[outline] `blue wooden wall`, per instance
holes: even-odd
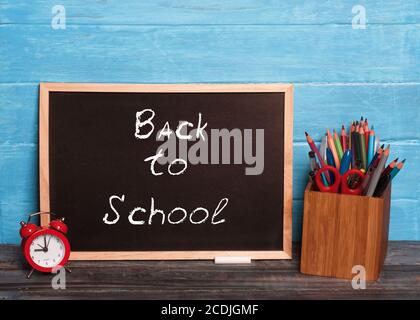
[[[0,243],[19,243],[18,222],[38,207],[38,82],[179,83],[287,82],[295,84],[294,145],[294,239],[299,239],[302,211],[302,198],[308,164],[306,154],[308,150],[303,133],[305,129],[318,139],[324,130],[364,115],[373,123],[383,142],[392,143],[392,155],[408,159],[406,167],[393,184],[392,212],[390,239],[420,240],[420,151],[419,147],[420,129],[420,3],[416,0],[329,1],[223,0],[169,0],[115,1],[1,0],[0,5]],[[58,4],[64,5],[66,12],[66,30],[55,30],[51,27],[52,7]],[[367,29],[353,29],[351,23],[353,18],[352,7],[358,4],[365,5],[367,18]]]

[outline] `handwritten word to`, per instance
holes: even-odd
[[[202,114],[198,112],[198,119],[195,126],[192,122],[186,121],[180,121],[175,130],[172,130],[168,121],[166,121],[163,127],[156,134],[156,141],[166,141],[158,147],[155,154],[144,159],[145,162],[150,162],[150,171],[155,176],[160,176],[165,173],[155,167],[157,163],[162,166],[168,164],[167,169],[167,173],[173,176],[181,175],[186,171],[189,164],[220,164],[220,139],[221,141],[221,150],[222,164],[231,164],[232,153],[233,155],[233,164],[243,164],[243,161],[249,166],[245,168],[245,175],[259,175],[263,173],[264,169],[264,129],[255,129],[255,143],[254,141],[252,129],[244,129],[243,132],[237,128],[230,130],[225,128],[221,129],[211,129],[209,136],[205,129],[209,123],[202,121]],[[134,135],[136,139],[143,140],[150,138],[156,129],[153,120],[156,114],[152,109],[148,108],[140,111],[136,112],[135,131]],[[179,153],[176,158],[177,141],[178,139],[179,147]],[[188,148],[188,142],[195,142]],[[233,141],[233,153],[231,152],[232,144]],[[211,159],[208,158],[211,153]]]
[[[155,128],[155,127],[152,121],[155,116],[155,112],[151,109],[144,109],[136,113],[136,120],[135,137],[141,140],[149,138],[152,134]],[[182,133],[184,128],[194,126],[191,122],[185,121],[181,121],[174,134],[170,128],[169,122],[167,121],[162,129],[159,133],[158,138],[166,137],[169,139],[173,133],[179,140],[192,140],[192,135]],[[179,175],[184,173],[188,166],[187,161],[181,158],[176,158],[168,165],[168,173],[171,175]],[[164,173],[155,171],[155,165],[159,158],[164,157],[164,152],[160,148],[156,154],[145,159],[144,162],[150,161],[150,169],[153,175],[158,176]],[[202,116],[200,112],[196,131],[196,139],[201,139],[205,140],[204,130],[208,123],[202,124]],[[172,166],[176,164],[182,167],[177,170],[172,170]]]

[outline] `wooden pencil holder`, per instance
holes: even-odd
[[[380,198],[320,192],[312,190],[312,186],[310,182],[305,189],[301,261],[301,273],[347,279],[351,279],[357,274],[352,272],[353,266],[360,265],[365,267],[366,280],[378,280],[386,255],[387,250],[390,213],[391,183]]]

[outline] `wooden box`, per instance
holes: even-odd
[[[382,197],[378,198],[372,197],[337,194],[333,193],[323,193],[313,190],[310,182],[306,188],[304,198],[304,210],[301,261],[301,272],[307,274],[348,279],[352,279],[356,274],[351,272],[354,265],[361,265],[365,267],[366,280],[377,280],[384,262],[387,250],[390,210],[391,183],[387,188]]]

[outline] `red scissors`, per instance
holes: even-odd
[[[357,169],[353,169],[349,170],[342,176],[340,176],[339,171],[335,167],[331,166],[324,166],[318,170],[315,176],[315,181],[318,187],[321,192],[338,193],[341,184],[341,193],[351,195],[361,195],[362,191],[362,181],[364,177],[363,172]],[[333,173],[334,177],[334,184],[327,186],[322,183],[321,174],[327,171]],[[349,186],[349,180],[348,178],[353,175],[357,175],[360,179],[356,184],[356,186]]]

